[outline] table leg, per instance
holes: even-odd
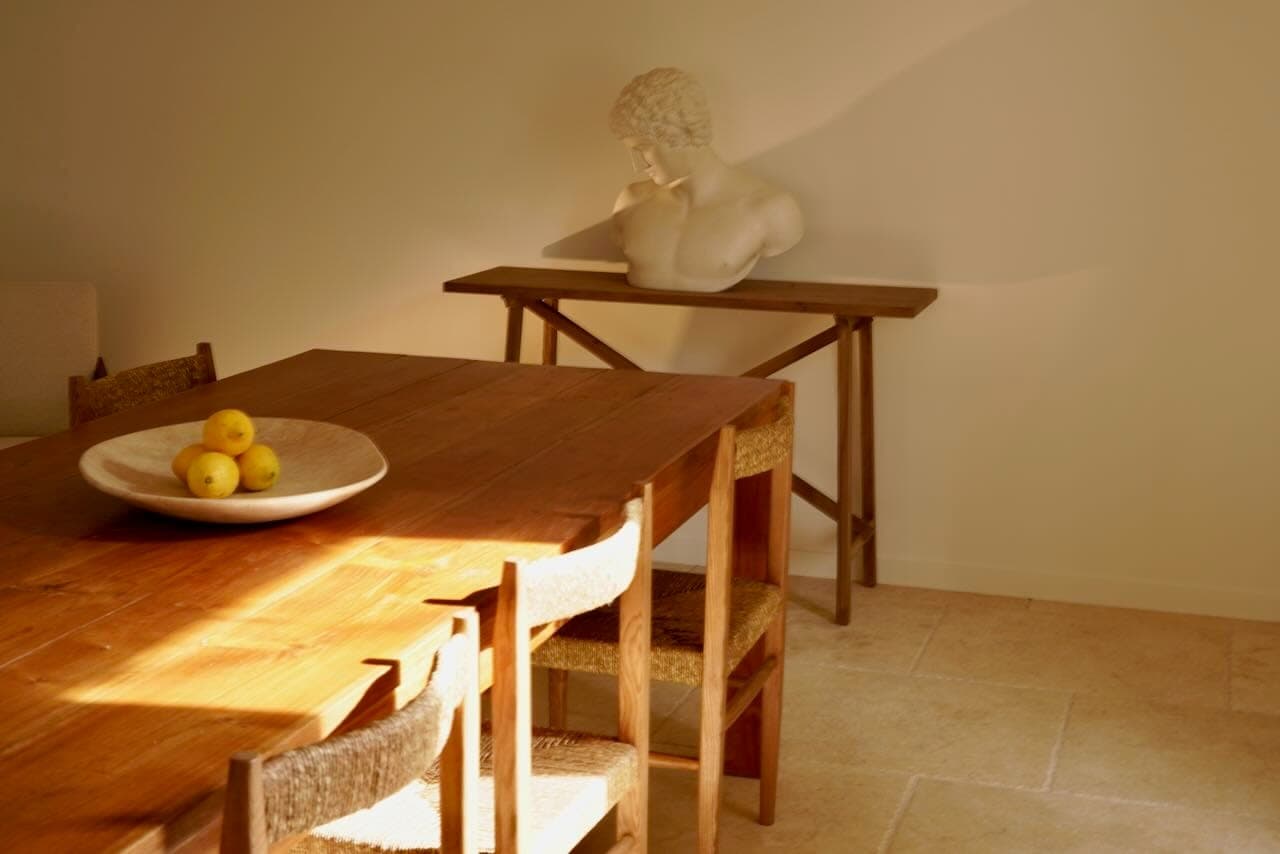
[[[779,613],[775,622],[734,672],[744,679],[760,668],[769,657],[775,657],[777,664],[760,692],[728,731],[726,737],[726,774],[761,778],[761,823],[771,824],[776,789],[785,631],[785,606]],[[791,459],[789,457],[771,471],[736,481],[734,504],[734,575],[778,585],[786,594],[790,548]]]
[[[873,368],[872,318],[865,318],[858,328],[859,426],[860,438],[860,515],[865,527],[866,537],[860,551],[862,565],[861,582],[864,586],[873,587],[877,585],[877,543],[875,525],[876,510],[875,505],[874,395]]]
[[[504,357],[505,362],[517,363],[520,361],[523,317],[523,303],[519,300],[503,297],[507,310],[507,321]]]
[[[733,576],[762,581],[766,580],[768,569],[768,551],[770,476],[768,472],[735,481],[734,488]],[[745,777],[760,777],[760,760],[761,704],[758,696],[726,732],[725,773]],[[764,660],[763,644],[757,644],[735,670],[733,675],[739,683],[757,669]]]
[[[854,403],[853,346],[853,319],[838,317],[837,358],[837,559],[836,623],[840,625],[849,625],[851,617],[852,582],[856,552],[853,542],[852,517],[854,510],[854,489],[853,464],[854,453],[852,416]]]
[[[542,352],[542,365],[556,365],[558,353],[558,334],[556,328],[550,323],[544,320],[543,327]],[[559,299],[548,299],[543,302],[553,309],[558,310]]]

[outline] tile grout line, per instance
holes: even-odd
[[[682,706],[687,702],[694,692],[698,690],[696,686],[688,686],[683,696],[673,706],[671,711],[662,717],[656,726],[651,725],[651,743],[657,741],[656,736],[662,734],[666,727],[675,717],[679,712]],[[693,748],[697,749],[696,743]]]
[[[916,671],[919,664],[923,658],[932,640],[945,618],[947,613],[945,606],[942,612],[935,623],[930,630],[913,659],[910,666],[907,671],[907,675],[916,675]]]
[[[1238,630],[1233,626],[1228,636],[1226,654],[1226,680],[1225,689],[1226,711],[1233,711],[1233,696],[1232,692],[1233,674],[1233,663],[1235,643]]]
[[[904,819],[910,803],[913,798],[920,779],[920,775],[912,775],[908,781],[902,797],[894,814],[877,849],[877,854],[887,854],[894,839]]]
[[[1105,803],[1166,809],[1194,814],[1210,814],[1235,818],[1256,819],[1261,817],[1256,813],[1203,806],[1197,806],[1175,802],[1107,795],[1064,789],[1046,791],[1042,788],[931,773],[917,773],[912,777],[921,780],[1041,795],[1051,795],[1070,798],[1077,798]],[[868,770],[884,773],[910,773],[890,768],[869,768]]]
[[[1265,815],[1243,811],[1231,810],[1212,807],[1194,806],[1177,802],[1132,798],[1075,791],[1067,789],[1054,791],[1056,794],[1109,803],[1158,808],[1181,811],[1196,814],[1211,814],[1246,819],[1266,819]]]
[[[1068,696],[1061,726],[1056,740],[1050,753],[1049,764],[1042,790],[1046,792],[1050,791],[1057,770],[1060,754],[1064,744],[1074,702],[1075,694],[1073,693]]]

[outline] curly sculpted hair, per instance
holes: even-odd
[[[651,70],[632,79],[623,89],[612,108],[609,118],[610,129],[618,138],[637,137],[674,148],[707,146],[711,140],[711,122],[709,106],[701,86],[692,75],[677,68],[662,67]]]

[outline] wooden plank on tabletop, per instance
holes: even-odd
[[[595,540],[610,524],[616,524],[621,501],[638,483],[653,480],[661,473],[674,448],[682,448],[681,457],[706,444],[715,433],[725,411],[763,412],[775,402],[782,384],[759,380],[733,380],[744,385],[723,387],[724,380],[695,377],[674,376],[648,394],[552,444],[505,472],[500,477],[449,505],[447,513],[432,514],[373,546],[368,554],[384,560],[403,559],[417,550],[416,536],[450,538],[454,546],[448,557],[450,568],[471,568],[468,577],[476,590],[495,587],[505,557],[529,559],[566,550]],[[657,399],[686,398],[675,424],[669,406],[654,405]],[[566,513],[522,514],[533,503],[552,510],[564,506]],[[774,399],[761,404],[760,391],[775,386]],[[705,489],[697,506],[707,501]]]

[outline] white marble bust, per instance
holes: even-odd
[[[627,281],[641,288],[712,292],[725,290],[745,278],[760,258],[777,255],[796,245],[804,231],[803,217],[792,195],[721,160],[711,148],[710,112],[701,87],[690,74],[674,68],[656,68],[633,79],[621,92],[610,114],[610,129],[629,148],[638,171],[649,177],[626,187],[617,199],[612,217],[617,239],[628,262]]]

